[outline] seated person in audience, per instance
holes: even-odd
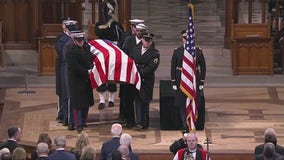
[[[172,144],[170,145],[169,149],[173,154],[177,154],[175,153],[179,150],[187,147],[186,138],[188,133],[187,132],[183,132],[182,130],[182,138],[181,138],[177,140]],[[201,144],[197,144],[197,148],[203,149],[202,145]]]
[[[12,160],[12,155],[11,154],[9,155],[3,155],[1,158],[1,160]]]
[[[48,144],[49,154],[53,153],[54,151],[55,153],[55,150],[52,145],[52,141],[50,137],[47,133],[41,133],[39,136],[37,143],[38,144],[42,142],[46,143]],[[37,160],[38,157],[37,150],[36,150],[32,152],[31,156],[31,160]]]
[[[0,150],[0,160],[2,160],[8,157],[10,157],[12,160],[11,154],[8,148],[4,148]]]
[[[125,145],[120,145],[120,148],[119,146],[118,150],[121,154],[122,156],[120,157],[124,160],[134,160],[131,158],[130,157],[129,153],[130,155],[129,147]]]
[[[76,159],[75,155],[71,153],[66,151],[65,149],[66,145],[66,140],[65,136],[59,136],[55,138],[54,142],[56,146],[56,152],[53,153],[48,156],[49,160],[76,160]]]
[[[263,153],[258,155],[255,155],[255,160],[284,160],[284,156],[281,155],[275,152],[275,145],[273,143],[269,142],[265,143],[264,146]]]
[[[12,159],[15,160],[26,160],[27,159],[27,155],[25,149],[21,147],[16,147],[13,152],[12,155]]]
[[[107,141],[102,144],[100,156],[100,158],[98,159],[102,160],[106,160],[110,158],[111,158],[112,152],[116,150],[117,150],[120,145],[120,137],[122,133],[122,126],[118,123],[114,123],[111,127],[111,129],[112,139]]]
[[[49,144],[45,143],[46,142],[41,142],[37,144],[37,149],[36,151],[38,156],[36,157],[38,157],[37,160],[48,160],[48,156],[50,152],[49,151]]]
[[[83,131],[83,132],[80,133],[82,134],[79,134],[77,139],[75,147],[71,149],[71,152],[74,153],[77,159],[78,160],[79,160],[82,152],[82,149],[86,146],[90,144],[89,141],[88,135],[87,133]]]
[[[263,153],[264,145],[265,144],[268,142],[270,142],[274,144],[275,145],[275,149],[276,153],[283,155],[284,155],[284,147],[281,146],[277,144],[277,138],[275,130],[273,128],[269,128],[265,130],[264,135],[264,144],[259,145],[255,147],[255,153],[253,154],[257,155]]]
[[[92,145],[89,145],[85,146],[82,150],[82,151],[81,155],[80,160],[96,160],[96,151],[95,147],[91,146]]]
[[[116,150],[112,152],[112,154],[111,159],[114,160],[122,160],[122,153],[120,151]]]
[[[21,146],[17,143],[20,141],[22,134],[21,129],[18,127],[15,126],[8,128],[8,135],[9,139],[6,141],[0,144],[0,149],[7,148],[9,149],[10,153],[14,153],[13,152],[16,147],[20,147]]]
[[[138,160],[139,158],[138,159],[138,154],[137,154],[133,152],[131,147],[132,139],[131,135],[127,134],[128,133],[123,133],[120,138],[120,147],[123,146],[124,146],[128,147],[128,152],[130,152],[126,155],[132,160]],[[122,148],[123,149],[125,147],[122,147]],[[122,154],[123,156],[123,153]]]
[[[174,160],[183,160],[192,156],[194,159],[195,160],[206,160],[206,157],[207,155],[206,151],[197,147],[198,139],[197,134],[195,133],[189,133],[186,135],[187,147],[187,148],[180,149],[175,155],[173,159]]]

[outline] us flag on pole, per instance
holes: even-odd
[[[93,60],[94,66],[90,74],[90,76],[91,84],[94,89],[106,82],[120,82],[127,83],[135,85],[138,90],[140,90],[141,84],[140,76],[135,64],[133,60],[129,57],[117,46],[111,42],[106,40],[98,39],[94,39],[96,40],[90,40],[89,43],[90,47],[90,51],[94,54],[94,58]]]
[[[196,85],[196,81],[195,76],[196,76],[195,55],[196,57],[195,48],[194,28],[193,17],[193,5],[189,3],[188,28],[187,37],[185,46],[184,50],[184,54],[182,66],[181,80],[180,87],[183,92],[187,95],[186,106],[186,119],[187,125],[190,131],[195,130],[196,126],[195,127],[197,116],[197,112]]]

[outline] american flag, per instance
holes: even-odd
[[[197,110],[196,89],[196,81],[195,77],[196,75],[195,58],[196,54],[195,53],[195,41],[194,34],[193,11],[193,5],[189,4],[188,26],[187,38],[185,46],[183,59],[182,68],[181,80],[180,87],[183,92],[187,95],[186,106],[186,120],[188,127],[190,131],[195,130],[195,124],[197,117]]]
[[[108,82],[120,82],[127,83],[135,85],[138,90],[140,90],[141,84],[140,76],[135,64],[135,62],[129,57],[117,46],[111,42],[109,41],[98,39],[94,39],[96,40],[90,40],[89,43],[90,47],[90,51],[94,54],[94,58],[93,60],[94,66],[90,75],[91,84],[94,89],[101,85],[102,84]]]

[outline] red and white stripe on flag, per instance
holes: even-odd
[[[188,26],[186,43],[185,43],[183,60],[182,67],[181,80],[180,87],[183,92],[187,95],[186,108],[186,120],[188,127],[190,131],[195,130],[195,124],[197,117],[197,109],[196,88],[196,76],[195,55],[196,57],[195,50],[195,41],[194,34],[195,34],[194,30],[193,17],[193,6],[194,5],[190,4],[189,5]]]
[[[96,40],[90,40],[89,43],[90,47],[90,51],[94,54],[94,58],[93,60],[94,66],[90,75],[91,84],[94,89],[106,82],[108,81],[119,82],[127,83],[135,85],[138,90],[140,90],[141,84],[140,76],[135,64],[135,62],[129,57],[117,46],[111,42],[106,40],[98,39],[94,39]]]

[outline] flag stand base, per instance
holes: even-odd
[[[26,72],[25,77],[25,90],[16,92],[19,94],[25,95],[29,95],[34,94],[37,92],[35,91],[31,91],[26,88],[28,88],[27,85],[27,79],[28,75]]]

